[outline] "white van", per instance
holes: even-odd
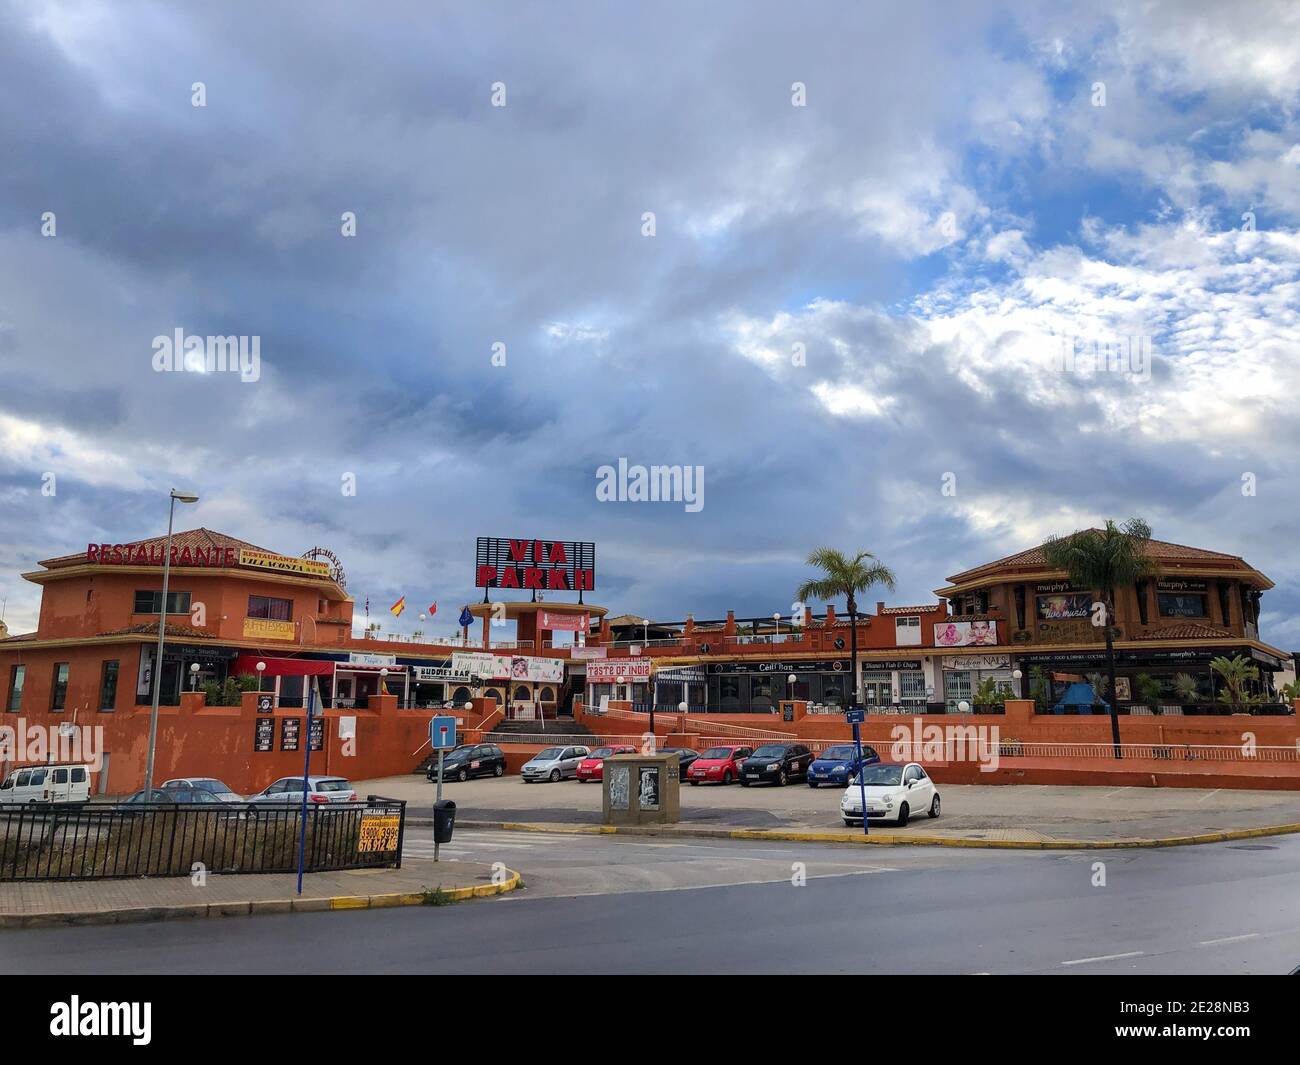
[[[0,785],[0,804],[49,802],[53,803],[86,802],[90,795],[90,777],[89,766],[77,765],[45,765],[28,767],[12,770]]]

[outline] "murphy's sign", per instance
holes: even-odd
[[[478,537],[476,552],[476,586],[523,589],[583,591],[594,589],[594,543],[580,542]]]

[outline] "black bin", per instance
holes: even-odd
[[[442,844],[451,842],[454,828],[456,804],[453,800],[439,800],[434,803],[434,834],[435,842]]]

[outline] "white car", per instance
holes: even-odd
[[[164,790],[189,791],[205,791],[215,795],[218,800],[228,803],[241,803],[245,800],[221,781],[214,778],[175,778],[163,782],[159,787]]]
[[[590,752],[587,746],[574,746],[560,747],[545,748],[523,765],[521,769],[521,777],[525,783],[540,781],[556,782],[567,777],[576,777],[577,766]]]
[[[862,799],[864,789],[868,819],[892,821],[901,827],[906,825],[910,817],[924,811],[932,818],[939,817],[941,805],[940,795],[933,782],[918,763],[879,763],[866,766],[862,769],[863,781],[856,776],[849,782],[841,801],[841,815],[845,825],[861,825],[863,816]]]

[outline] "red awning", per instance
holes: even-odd
[[[275,676],[333,675],[336,662],[331,660],[279,658],[266,656],[240,655],[235,659],[230,671],[232,675],[246,674],[257,676],[258,672],[256,668],[258,662],[265,662],[264,676]]]

